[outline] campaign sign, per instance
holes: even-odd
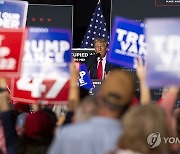
[[[68,78],[63,78],[55,80],[56,79],[51,79],[45,80],[38,78],[31,79],[29,78],[15,78],[11,79],[11,91],[10,95],[12,100],[15,101],[26,103],[33,103],[52,104],[59,104],[57,103],[63,104],[67,103],[69,88],[69,82]]]
[[[28,2],[24,1],[17,1],[5,0],[1,0],[0,3],[0,27],[3,28],[13,28],[17,29],[19,27],[25,27],[27,14],[28,4]]]
[[[167,85],[180,85],[180,35],[180,31],[179,27],[180,23],[180,18],[158,18],[156,19],[147,19],[146,22],[147,28],[145,34],[146,32],[147,43],[148,47],[147,56],[147,82],[150,87],[161,87]]]
[[[79,70],[79,83],[78,83],[80,88],[81,87],[82,87],[86,89],[90,89],[93,88],[92,82],[90,78],[87,70],[85,64],[81,64]]]
[[[134,63],[133,59],[140,56],[143,58],[145,57],[146,53],[146,46],[144,33],[143,26],[144,28],[143,24],[135,21],[119,17],[116,17],[115,20],[113,29],[112,36],[110,44],[109,51],[107,59],[109,62],[130,68],[133,68]]]
[[[24,42],[26,38],[26,30],[24,29],[0,29],[0,76],[3,77],[11,77],[18,76],[20,73],[22,57],[23,52]]]
[[[69,63],[71,60],[71,35],[70,31],[66,30],[51,28],[29,28],[28,33],[28,38],[25,43],[25,47],[24,49],[25,51],[23,59],[22,68],[22,77],[38,78],[55,79],[62,77],[68,78],[69,76]]]
[[[22,68],[22,74],[20,79],[15,79],[12,84],[13,89],[12,98],[18,101],[23,101],[31,103],[34,103],[40,100],[47,103],[55,103],[60,102],[67,101],[68,96],[69,74],[69,64],[71,60],[71,35],[70,31],[60,29],[48,28],[29,28],[28,39],[26,40],[24,49],[25,51],[23,59]]]

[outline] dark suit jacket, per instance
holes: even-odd
[[[97,79],[97,65],[98,63],[96,55],[90,55],[92,56],[88,56],[86,59],[85,64],[88,71],[90,75],[90,78],[93,79]],[[115,68],[115,66],[111,64],[106,61],[105,67],[105,71],[106,75],[107,73]]]

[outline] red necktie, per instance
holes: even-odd
[[[97,71],[98,79],[102,79],[103,70],[102,65],[102,57],[101,59],[100,57],[98,66]]]

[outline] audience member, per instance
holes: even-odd
[[[58,126],[62,125],[64,122],[66,118],[66,115],[68,111],[68,109],[67,105],[63,105],[59,104],[60,105],[54,105],[53,110],[53,111],[55,114],[57,118],[57,124],[56,122],[57,126]]]
[[[98,104],[97,99],[95,96],[88,96],[82,100],[79,105],[79,106],[76,111],[73,119],[75,123],[76,122],[82,122],[87,120],[91,118],[96,115],[97,115]]]
[[[52,119],[52,114],[48,111],[40,110],[36,112],[31,114],[30,114],[26,117],[25,126],[24,125],[25,131],[24,136],[22,140],[21,147],[21,153],[24,154],[29,154],[33,153],[34,154],[45,154],[48,148],[48,147],[51,142],[54,135],[54,132],[56,121],[55,122],[53,117]]]
[[[120,138],[119,141],[119,148],[120,148],[117,153],[118,154],[126,154],[129,150],[133,154],[137,153],[146,154],[163,154],[168,152],[169,148],[169,144],[162,141],[158,146],[154,148],[150,148],[152,141],[150,141],[151,137],[149,140],[149,145],[147,142],[147,137],[152,133],[158,132],[161,135],[158,137],[169,137],[168,129],[166,121],[166,117],[165,113],[162,108],[152,105],[145,105],[143,106],[138,106],[130,109],[124,116],[122,121],[124,133],[123,134]]]
[[[6,146],[8,154],[18,154],[16,153],[29,154],[31,153],[36,154],[44,154],[48,148],[49,144],[50,144],[54,134],[54,130],[56,122],[53,117],[55,117],[54,113],[49,113],[51,112],[44,109],[27,115],[24,126],[25,130],[23,131],[25,132],[23,137],[22,138],[22,139],[18,136],[15,128],[16,120],[15,116],[11,110],[10,106],[10,102],[9,95],[5,87],[6,87],[6,83],[5,79],[0,78],[0,88],[5,90],[4,91],[0,93],[0,107],[2,124],[4,129],[4,133],[6,141]]]
[[[9,95],[7,89],[7,84],[5,79],[4,78],[0,78],[0,90],[1,88],[0,97],[0,111],[1,111],[0,115],[2,123],[4,130],[4,134],[6,142],[6,146],[7,152],[9,154],[15,154],[19,153],[20,148],[19,143],[19,139],[16,132],[15,126],[16,122],[16,118],[14,114],[11,110],[10,105],[10,100]]]
[[[64,126],[62,129],[60,127],[58,130],[54,141],[48,152],[50,154],[91,154],[104,154],[110,151],[115,148],[116,148],[116,144],[118,137],[122,134],[122,130],[121,126],[120,119],[123,115],[123,114],[128,108],[133,96],[134,92],[134,84],[133,77],[127,72],[117,70],[112,72],[102,85],[99,93],[97,115],[83,122],[79,123],[72,124]]]
[[[16,122],[16,129],[18,136],[22,137],[24,133],[24,126],[26,118],[28,114],[29,113],[20,113],[22,114],[18,115]]]
[[[4,134],[4,130],[0,119],[0,154],[7,154],[6,146],[6,142]]]

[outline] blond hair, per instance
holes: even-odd
[[[129,149],[133,151],[138,152],[145,154],[162,154],[168,151],[168,145],[163,142],[157,147],[153,149],[148,147],[147,139],[148,135],[155,132],[159,132],[162,138],[163,137],[168,137],[168,128],[166,122],[166,117],[163,109],[157,106],[153,105],[143,105],[145,106],[141,106],[135,107],[131,109],[124,115],[123,120],[123,124],[124,132],[122,136],[119,141],[119,147],[123,149]]]

